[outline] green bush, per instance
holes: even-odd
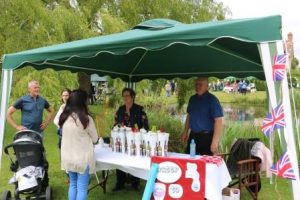
[[[169,151],[174,152],[184,152],[184,150],[185,144],[182,143],[180,139],[181,139],[181,134],[183,130],[183,124],[179,118],[174,117],[170,116],[170,114],[164,111],[149,111],[151,112],[147,112],[148,117],[150,126],[155,126],[158,128],[163,128],[164,131],[170,134],[169,139]]]
[[[108,98],[108,107],[111,108],[115,108],[119,107],[119,106],[121,103],[121,95],[114,93],[112,93]]]
[[[254,82],[256,86],[257,91],[266,91],[267,90],[267,86],[265,81],[257,80],[254,81]]]
[[[246,122],[240,123],[242,122],[229,122],[228,124],[224,125],[220,144],[220,151],[225,153],[225,152],[229,153],[231,147],[235,139],[242,138],[259,138],[261,142],[263,142],[267,147],[271,146],[269,144],[269,139],[262,133],[261,128],[262,127],[253,126],[253,125],[252,121],[247,124]],[[274,154],[275,158],[278,158],[282,152],[278,136],[276,133],[275,139],[274,150]]]

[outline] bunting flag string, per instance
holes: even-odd
[[[275,55],[274,57],[273,72],[273,80],[276,81],[282,81],[285,76],[286,70],[286,64],[287,58],[285,54],[281,54],[283,55]]]
[[[283,104],[279,104],[272,112],[267,114],[266,118],[264,118],[262,128],[263,133],[268,137],[276,130],[284,127],[286,123],[285,124],[284,113]]]
[[[279,177],[281,177],[289,179],[296,179],[292,165],[289,157],[287,152],[284,152],[281,156],[279,160],[270,168],[271,173],[272,173],[278,176]]]

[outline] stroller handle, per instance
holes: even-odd
[[[5,146],[4,150],[5,154],[9,155],[8,149],[12,147],[13,145],[14,144],[10,144],[6,146]]]
[[[41,133],[38,132],[33,130],[27,129],[29,130],[22,130],[15,133],[14,140],[18,139],[23,136],[26,135],[31,135],[29,136],[33,137],[41,142],[42,142],[42,137]]]
[[[15,133],[14,140],[20,139],[18,138],[23,136],[21,135],[24,135],[29,134],[35,138],[42,144],[42,137],[40,133],[32,130],[21,130],[23,131],[19,131]],[[10,144],[4,147],[4,153],[8,155],[9,155],[8,149],[14,146],[16,144],[11,143],[13,144]]]

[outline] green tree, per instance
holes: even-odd
[[[296,69],[299,65],[299,60],[295,57],[294,56],[291,62],[291,67],[292,69]]]
[[[77,40],[94,36],[109,34],[126,30],[145,20],[155,18],[168,18],[180,21],[186,23],[224,19],[225,15],[229,13],[227,8],[214,0],[113,0],[83,0],[79,1],[79,9],[74,9],[69,5],[69,1],[65,0],[1,0],[0,5],[0,55],[64,42]],[[22,94],[26,93],[26,81],[33,79],[40,80],[42,86],[42,91],[51,98],[57,98],[62,88],[67,87],[74,88],[78,86],[77,79],[77,75],[69,72],[58,72],[51,70],[36,71],[32,68],[24,68],[18,70],[14,73],[13,90],[12,94],[14,99]],[[165,80],[148,81],[149,85],[154,94],[160,94],[161,90],[165,83]],[[93,28],[96,19],[100,22],[102,27],[101,32],[95,32]],[[185,89],[186,84],[182,84],[179,88]],[[179,85],[184,80],[178,80]],[[121,85],[117,80],[116,85]]]

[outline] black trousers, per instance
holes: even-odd
[[[190,152],[190,144],[192,139],[194,139],[196,146],[196,154],[199,155],[213,155],[212,151],[211,153],[210,147],[212,142],[213,136],[213,132],[204,132],[198,133],[191,131],[189,136],[186,148],[185,153],[189,154]]]
[[[139,187],[140,183],[140,179],[124,172],[120,170],[117,169],[116,171],[116,175],[117,179],[116,187],[123,187],[127,179],[127,175],[129,176],[131,183],[133,187]]]

